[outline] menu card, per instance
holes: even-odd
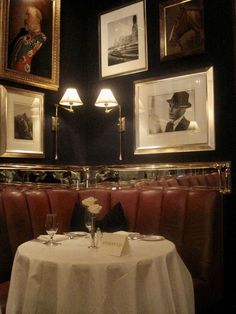
[[[128,254],[129,250],[129,244],[128,239],[126,234],[108,233],[103,233],[102,242],[101,240],[101,245],[100,249],[107,254],[115,256],[120,256],[126,254]]]

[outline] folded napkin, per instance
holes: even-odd
[[[131,232],[123,231],[117,231],[113,233],[116,234],[127,235],[127,237],[130,233]]]
[[[136,240],[141,238],[141,237],[140,233],[135,232],[131,233],[126,231],[120,231],[116,232],[113,233],[117,234],[127,235],[125,236],[127,236],[129,240]]]
[[[68,236],[60,234],[55,234],[53,238],[54,240],[54,241],[58,242],[68,239]],[[43,241],[49,241],[50,239],[49,235],[41,235],[37,237],[38,240]]]

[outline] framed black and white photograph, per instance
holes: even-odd
[[[100,78],[110,77],[129,74],[137,72],[148,70],[147,45],[146,12],[146,1],[137,1],[130,4],[102,14],[99,17],[99,38],[100,66]]]
[[[1,44],[0,51],[0,77],[17,82],[48,89],[57,90],[59,86],[60,33],[60,12],[61,0],[54,1],[42,0],[5,0],[0,2],[0,40]]]
[[[195,54],[203,53],[205,49],[204,15],[203,0],[169,0],[159,4],[160,18],[160,57],[162,61],[168,60]]]
[[[7,87],[0,85],[0,116],[1,122],[0,145],[0,156],[3,157],[30,158],[44,158],[44,93],[34,92],[22,89]]]
[[[213,150],[215,149],[214,112],[214,97],[213,74],[213,67],[209,67],[190,72],[180,73],[170,77],[154,78],[141,81],[134,81],[134,87],[135,95],[134,99],[135,113],[135,154],[148,154]]]

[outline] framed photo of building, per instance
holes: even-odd
[[[145,154],[168,153],[214,150],[215,146],[214,109],[213,67],[209,67],[189,72],[180,73],[169,77],[154,78],[141,81],[134,81],[134,87],[135,95],[134,99],[135,115],[135,154]]]
[[[44,158],[44,94],[42,93],[34,92],[22,89],[0,86],[0,119],[1,123],[0,144],[0,156],[3,157],[30,158]]]
[[[0,40],[1,44],[0,51],[0,77],[17,82],[52,90],[57,90],[59,86],[59,70],[60,38],[60,0],[55,1],[41,0],[6,0],[0,2]]]
[[[147,46],[146,13],[146,1],[137,1],[130,4],[102,14],[99,17],[99,41],[100,63],[100,78],[112,77],[121,75],[125,75],[137,72],[148,70]]]
[[[190,55],[197,54],[204,52],[205,48],[204,16],[203,0],[169,0],[159,4],[160,20],[160,57],[162,61],[169,59],[173,59]]]

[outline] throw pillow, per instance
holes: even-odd
[[[104,217],[101,221],[98,221],[98,227],[104,232],[114,232],[124,230],[124,231],[127,230],[128,226],[124,212],[123,208],[120,202],[119,202],[113,206],[110,210]]]
[[[70,230],[73,231],[83,231],[87,232],[88,231],[85,225],[84,221],[84,217],[85,209],[80,203],[76,203],[73,209],[73,210],[70,223]]]

